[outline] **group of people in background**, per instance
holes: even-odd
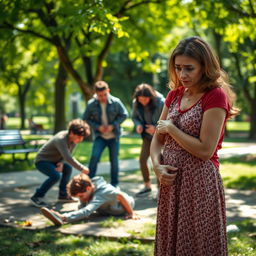
[[[159,191],[155,248],[155,256],[162,256],[174,255],[223,256],[227,254],[226,218],[224,190],[219,170],[218,151],[221,147],[224,136],[224,130],[227,119],[237,114],[238,110],[233,106],[235,96],[227,79],[227,75],[221,70],[218,60],[208,43],[198,37],[191,37],[180,41],[172,53],[168,63],[170,90],[166,99],[151,86],[147,84],[141,84],[136,87],[133,97],[132,116],[136,132],[141,135],[142,143],[140,158],[140,167],[144,183],[143,189],[137,192],[137,196],[142,196],[152,191],[149,168],[147,164],[150,155],[158,183]],[[49,178],[37,189],[31,200],[36,206],[41,207],[42,213],[54,223],[60,225],[64,222],[70,222],[83,219],[96,210],[101,213],[114,215],[126,213],[129,218],[136,218],[133,213],[134,199],[120,190],[118,177],[119,169],[118,158],[121,132],[120,125],[127,117],[128,113],[122,102],[117,98],[111,95],[108,84],[102,80],[95,84],[95,95],[88,103],[82,120],[74,120],[69,123],[68,131],[60,132],[54,136],[41,148],[36,158],[36,167]],[[68,213],[61,213],[48,209],[43,199],[47,191],[60,179],[59,194],[59,200],[72,201],[74,196],[80,199],[79,209]],[[84,140],[90,133],[90,126],[94,135],[92,154],[88,168],[70,156],[76,144]],[[108,147],[111,166],[110,177],[110,184],[106,183],[102,177],[95,176],[101,155],[105,147]],[[82,172],[70,180],[72,166]]]

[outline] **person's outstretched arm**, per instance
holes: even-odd
[[[117,199],[127,213],[127,216],[126,217],[130,219],[138,219],[138,217],[134,215],[134,213],[132,208],[128,201],[126,199],[122,192],[119,192],[117,195]]]

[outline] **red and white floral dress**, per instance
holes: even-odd
[[[213,156],[210,160],[204,161],[192,155],[185,150],[170,136],[166,135],[163,153],[163,164],[171,165],[178,168],[176,179],[174,185],[161,185],[158,204],[157,223],[157,228],[155,244],[155,256],[222,256],[227,255],[226,222],[225,203],[224,190],[218,167],[219,167],[217,152],[221,145],[224,135],[224,127],[215,152]],[[216,88],[204,94],[198,102],[188,109],[184,111],[180,111],[180,104],[185,88],[181,87],[176,90],[171,91],[166,98],[166,105],[169,109],[167,119],[172,119],[175,125],[185,133],[198,138],[200,133],[200,129],[204,112],[208,109],[216,107],[224,108],[228,113],[229,107],[226,95],[221,88]]]

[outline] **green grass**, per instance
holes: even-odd
[[[66,236],[52,230],[34,231],[24,230],[17,228],[0,228],[0,255],[17,255],[21,256],[26,255],[49,256],[81,256],[147,256],[153,254],[153,244],[142,244],[139,242],[130,242],[125,239],[118,241],[110,241],[106,239],[96,239],[79,236],[68,235]]]
[[[233,131],[248,132],[250,127],[250,123],[249,122],[245,122],[239,121],[240,122],[232,121],[228,121],[227,124],[227,130],[231,132]]]
[[[234,157],[227,159],[221,160],[221,165],[220,169],[221,175],[223,179],[224,185],[227,188],[241,189],[256,190],[256,171],[255,173],[256,165],[256,155],[250,155],[246,156]]]
[[[42,124],[44,129],[52,129],[52,125],[53,124],[49,123],[49,118],[45,116],[35,116],[33,119],[34,122],[38,124]],[[20,125],[20,120],[22,120],[18,117],[9,117],[7,123],[7,128],[5,129],[19,129]],[[29,127],[28,122],[28,120],[25,121],[25,125],[27,128]]]
[[[121,239],[118,241],[110,241],[106,239],[97,239],[80,236],[68,235],[64,235],[51,228],[39,231],[24,230],[20,228],[6,228],[2,227],[0,230],[0,255],[13,255],[26,256],[30,255],[45,256],[49,256],[53,255],[58,256],[137,256],[146,256],[153,255],[154,243],[144,244],[138,240],[129,241],[126,239]],[[229,255],[234,256],[251,256],[255,255],[256,245],[256,220],[248,220],[234,223],[238,226],[240,232],[228,233],[228,245]],[[145,232],[149,235],[154,235],[154,225],[146,225]]]
[[[42,124],[45,130],[53,130],[53,124],[49,122],[49,118],[45,116],[35,116],[34,118],[33,116],[33,121],[38,124]],[[7,123],[7,125],[6,129],[19,129],[21,120],[19,117],[9,117]],[[131,133],[133,130],[134,126],[132,120],[129,118],[122,123],[122,125],[123,131],[126,133]],[[28,121],[26,118],[25,125],[27,128],[28,130],[29,124],[28,126]]]
[[[236,224],[240,230],[239,232],[229,233],[228,238],[228,243],[229,255],[234,256],[255,256],[256,254],[256,221],[254,220],[245,220],[247,221],[238,222],[233,224]]]
[[[110,217],[105,220],[101,222],[101,226],[105,228],[114,228],[120,226],[124,223],[124,220],[122,219],[117,218],[113,216]]]

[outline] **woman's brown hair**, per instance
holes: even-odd
[[[169,81],[170,79],[169,88],[176,89],[182,85],[176,73],[175,68],[175,60],[176,56],[186,56],[194,59],[198,61],[202,66],[204,70],[203,75],[199,83],[200,88],[201,92],[205,92],[217,87],[221,87],[226,92],[231,109],[229,115],[230,117],[234,115],[238,114],[239,110],[233,106],[236,96],[232,89],[232,87],[229,83],[227,74],[221,69],[218,58],[209,44],[199,37],[191,37],[181,40],[172,53],[168,61]]]

